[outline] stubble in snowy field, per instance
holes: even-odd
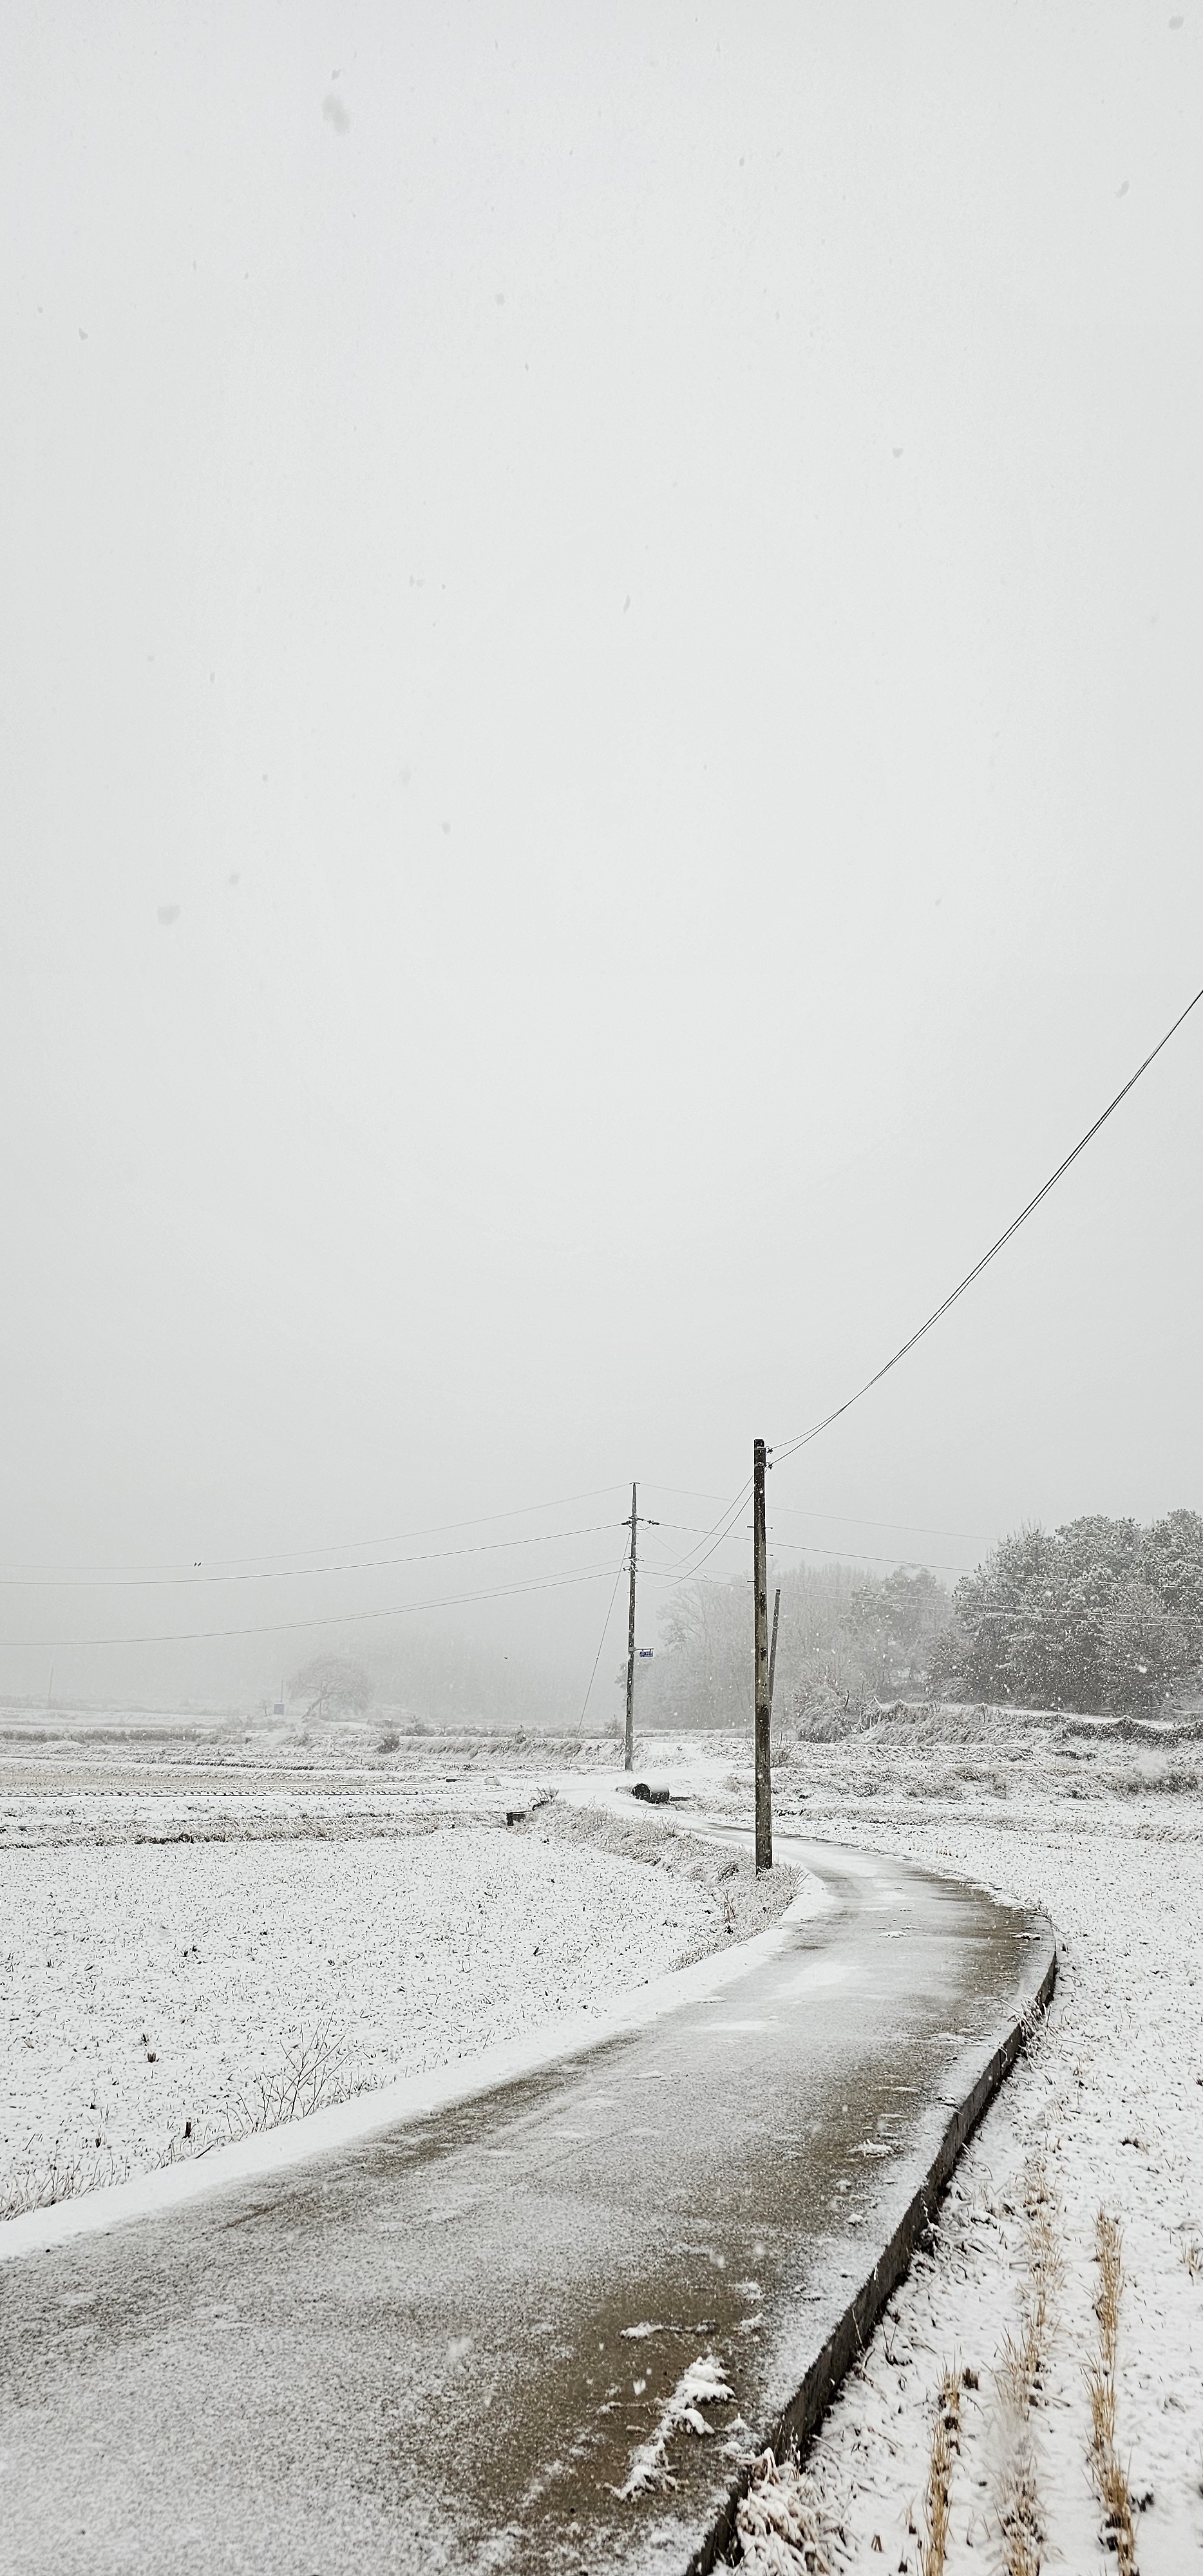
[[[1180,2576],[1203,2561],[1203,2273],[1191,2259],[1203,2233],[1203,1823],[1194,1798],[1054,1800],[1023,1813],[1013,1781],[1006,1804],[915,1799],[907,1810],[842,1801],[840,1835],[978,1881],[1049,1912],[1061,1936],[1055,2006],[960,2162],[937,2226],[824,2424],[807,2464],[820,2510],[841,2522],[840,2569],[922,2571],[930,2561],[933,2421],[949,2371],[961,2373],[959,2448],[949,2463],[943,2563],[950,2576],[993,2568],[1012,2576],[1137,2566],[1141,2576]],[[1108,2303],[1098,2233],[1100,2206],[1123,2235],[1122,2300]],[[1114,2441],[1099,2445],[1095,2419],[1100,2370],[1114,2399]],[[832,1830],[814,1799],[801,1829]]]
[[[1100,2209],[1096,2223],[1096,2254],[1099,2270],[1099,2287],[1094,2309],[1098,2325],[1098,2348],[1085,2373],[1091,2416],[1090,2465],[1104,2514],[1103,2539],[1116,2554],[1118,2576],[1137,2576],[1133,2502],[1117,2443],[1117,2380],[1120,2314],[1123,2288],[1122,2231],[1111,2213]]]
[[[11,1851],[4,1858],[8,1930],[0,1963],[4,2071],[0,2147],[5,2214],[199,2149],[345,2095],[463,2056],[665,1971],[706,1942],[716,1909],[707,1887],[599,1850],[550,1848],[527,1835],[467,1826],[384,1841],[187,1842]]]
[[[941,2379],[935,2408],[924,2511],[924,2529],[921,2562],[922,2576],[944,2576],[948,2540],[952,2474],[960,2449],[961,2374],[957,2369],[946,2368]]]
[[[1058,2303],[1064,2280],[1059,2201],[1048,2177],[1042,2152],[1032,2154],[1022,2176],[1023,2223],[1018,2242],[1017,2323],[1004,2332],[992,2374],[995,2395],[994,2432],[996,2451],[992,2496],[1005,2576],[1038,2576],[1045,2533],[1041,2452],[1037,2424],[1046,2403],[1049,2365],[1059,2323]]]

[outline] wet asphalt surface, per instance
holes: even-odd
[[[644,2031],[261,2184],[230,2185],[171,2213],[0,2265],[0,2561],[9,2576],[110,2576],[112,2571],[370,2576],[381,2570],[683,2571],[755,2435],[787,2400],[900,2215],[944,2125],[968,2046],[1001,2036],[1032,1989],[1034,1918],[902,1863],[779,1837],[779,1856],[817,1869],[835,1902],[826,1914],[793,1927],[776,1959]],[[719,2357],[733,2399],[704,2408],[709,2435],[676,2432],[664,2451],[673,2486],[619,2495],[684,2370],[706,2353]]]

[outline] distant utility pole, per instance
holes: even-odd
[[[755,1865],[757,1874],[772,1867],[772,1830],[770,1749],[771,1688],[768,1626],[765,1495],[766,1447],[763,1438],[754,1441],[753,1511],[754,1559],[755,1801]]]
[[[628,1641],[624,1754],[624,1769],[629,1772],[633,1767],[633,1721],[636,1615],[636,1544],[637,1522],[637,1489],[633,1481],[630,1523],[630,1563]]]

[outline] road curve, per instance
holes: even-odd
[[[816,1870],[833,1900],[826,1914],[794,1925],[773,1959],[655,2025],[341,2152],[5,2266],[0,2274],[0,2512],[8,2576],[340,2575],[442,2570],[578,2576],[702,2565],[741,2461],[825,2367],[856,2293],[861,2331],[884,2290],[862,2288],[948,2138],[950,2115],[989,2092],[994,2058],[1050,1967],[1051,1939],[1044,1920],[903,1862],[780,1837],[779,1856]]]

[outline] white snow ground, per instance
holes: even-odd
[[[1089,2473],[1085,2368],[1095,2347],[1095,2216],[1104,2207],[1124,2226],[1116,2443],[1134,2498],[1140,2576],[1173,2576],[1203,2564],[1203,1785],[1191,1750],[1081,1741],[1082,1730],[986,1712],[932,1713],[836,1744],[791,1745],[773,1782],[778,1818],[797,1831],[899,1852],[1047,1909],[1063,1940],[1059,1987],[1050,2023],[1015,2070],[959,2167],[930,2255],[920,2258],[827,2421],[810,2463],[833,2569],[921,2571],[930,2447],[942,2372],[963,2369],[946,2564],[952,2576],[1008,2566],[1004,2518],[1025,2444],[1042,2535],[1028,2564],[1080,2576],[1112,2566]],[[12,1988],[4,2071],[22,2059],[2,2120],[5,2149],[52,2133],[68,2091],[92,2140],[93,2069],[109,2064],[121,2156],[156,2157],[201,2096],[157,2039],[189,2002],[214,2107],[272,2068],[302,2016],[350,2036],[367,2081],[431,2064],[648,1977],[724,1936],[713,1882],[663,1885],[621,1854],[570,1843],[567,1804],[613,1797],[596,1749],[564,1779],[549,1842],[470,1822],[485,1797],[529,1800],[535,1746],[507,1783],[435,1743],[423,1760],[366,1765],[335,1799],[330,1777],[286,1780],[258,1761],[239,1779],[130,1756],[123,1795],[102,1756],[87,1792],[72,1748],[73,1787],[49,1755],[5,1778],[0,1828]],[[1030,2414],[1006,2402],[1006,2338],[1017,2336],[1026,2277],[1026,2203],[1039,2162],[1062,2266],[1047,2364]],[[751,1789],[744,1745],[697,1736],[646,1747],[652,1771],[747,1822]],[[237,2009],[209,2011],[192,1951],[208,1943]],[[164,1829],[223,1837],[163,1847],[126,1838]],[[609,1890],[581,1936],[578,1896],[606,1882]],[[422,1807],[458,1822],[415,1834]],[[397,1849],[411,1875],[399,1918]],[[171,2007],[153,2031],[141,1997]]]
[[[119,1839],[121,1800],[85,1796],[9,1810],[10,1839],[0,1858],[6,1928],[0,1946],[0,2215],[115,2181],[319,2105],[454,2061],[640,1986],[736,1934],[761,1929],[793,1892],[786,1872],[765,1909],[745,1865],[634,1818],[611,1825],[543,1809],[518,1830],[471,1819],[414,1830],[378,1814],[366,1840],[357,1801],[276,1809],[268,1839],[240,1834],[243,1815],[203,1795],[126,1804],[124,1832],[171,1839]],[[635,1857],[646,1841],[661,1865]]]
[[[951,2576],[1011,2565],[1084,2572],[1117,2564],[1100,2542],[1104,2517],[1088,2473],[1090,2420],[1085,2371],[1097,2348],[1095,2222],[1100,2207],[1118,2217],[1124,2231],[1116,2444],[1135,2503],[1136,2558],[1142,2576],[1180,2576],[1203,2563],[1203,1841],[1196,1800],[1055,1802],[1053,1814],[959,1813],[945,1803],[905,1818],[841,1806],[840,1836],[979,1881],[1049,1912],[1060,1934],[1059,1986],[1049,2021],[1008,2081],[959,2166],[930,2255],[922,2255],[831,2413],[808,2463],[824,2506],[833,2568],[921,2571],[928,2529],[923,2506],[942,2371],[967,2366],[978,2384],[962,2387],[946,2563]],[[1008,2401],[1005,2338],[1019,2339],[1025,2277],[1025,2200],[1041,2164],[1065,2273],[1052,2298],[1054,2323],[1044,2383],[1020,2420]],[[1006,2515],[1014,2500],[1017,2456],[1030,2441],[1039,2539],[1034,2560],[1006,2556]],[[806,1805],[807,1830],[825,1831]]]

